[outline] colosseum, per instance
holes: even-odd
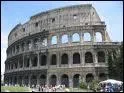
[[[58,85],[63,84],[67,87],[78,87],[80,81],[86,82],[90,82],[93,80],[103,80],[109,78],[108,75],[107,53],[107,49],[118,47],[121,44],[118,42],[112,42],[106,30],[105,22],[101,20],[99,16],[94,7],[90,4],[83,4],[79,5],[75,5],[54,9],[39,13],[30,17],[30,20],[23,24],[18,24],[13,28],[9,34],[8,39],[8,47],[6,51],[7,55],[7,58],[5,62],[5,67],[4,80],[6,84],[14,85],[16,84],[28,86],[35,85]],[[98,34],[101,39],[97,39]]]

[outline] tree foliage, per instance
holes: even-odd
[[[110,50],[108,50],[108,68],[109,78],[115,79],[123,81],[123,44],[118,47],[119,48],[114,48]]]

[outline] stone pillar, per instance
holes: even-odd
[[[93,56],[93,60],[95,65],[97,65],[98,64],[97,53],[98,52],[94,51]]]
[[[24,55],[22,55],[23,59],[23,60],[22,64],[23,63],[22,67],[24,70],[24,64],[25,66],[24,62],[25,63]]]
[[[83,44],[83,33],[81,31],[80,36],[80,43]]]
[[[39,85],[39,75],[37,75],[37,85]]]
[[[72,33],[69,33],[68,36],[68,43],[71,44],[72,42]]]
[[[49,74],[47,72],[46,84],[47,85],[49,85]]]
[[[22,76],[22,86],[24,86],[24,76]]]
[[[59,52],[56,53],[57,61],[57,67],[59,67],[59,61],[60,63],[59,56],[60,58]]]
[[[84,66],[85,62],[85,55],[83,51],[81,51],[80,56],[81,61],[81,65]]]
[[[69,53],[69,67],[71,67],[73,63],[73,55],[71,51],[69,51],[68,55]]]
[[[46,65],[49,69],[50,63],[50,54],[45,55],[47,56],[47,61]]]
[[[69,76],[69,87],[73,87],[73,80],[72,76]]]
[[[31,56],[27,56],[29,57],[29,68],[33,67],[32,66],[32,57]]]
[[[31,75],[28,76],[29,80],[29,84],[28,82],[29,87],[31,87]]]
[[[60,45],[61,43],[61,37],[58,33],[57,35],[57,44]]]
[[[39,69],[40,65],[40,60],[39,56],[40,56],[38,52],[37,54],[38,56],[37,57],[38,61],[37,66]]]
[[[20,65],[19,66],[19,61],[20,59],[18,57],[17,62],[18,60],[17,65],[17,69],[21,68],[19,67]]]
[[[94,42],[96,41],[96,36],[94,31],[92,31],[91,36],[91,41]]]
[[[57,78],[57,85],[60,85],[61,83],[61,78],[60,80],[61,77],[58,73]]]

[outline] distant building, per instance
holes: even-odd
[[[101,20],[94,7],[90,4],[84,4],[80,5],[75,5],[62,8],[55,9],[47,11],[31,16],[30,20],[24,24],[19,24],[14,27],[10,33],[8,39],[7,58],[5,62],[5,70],[4,79],[7,84],[32,85],[40,84],[41,85],[45,84],[56,85],[63,84],[67,87],[78,87],[80,79],[86,82],[91,82],[93,79],[98,80],[103,80],[108,78],[107,61],[107,50],[109,49],[118,47],[120,44],[120,42],[113,42],[111,41],[107,32],[105,22],[101,21]],[[101,35],[99,39],[97,39],[97,35]],[[88,35],[89,39],[86,39]]]

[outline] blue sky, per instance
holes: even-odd
[[[4,62],[6,58],[6,54],[5,51],[7,47],[7,37],[10,32],[15,25],[19,23],[23,24],[30,19],[31,16],[36,14],[40,12],[52,9],[66,6],[70,5],[81,4],[92,4],[95,8],[102,21],[106,21],[105,22],[107,26],[107,31],[112,41],[122,41],[123,39],[123,2],[121,1],[95,1],[97,2],[91,1],[2,1],[1,6],[1,51],[1,60],[2,58],[1,65],[1,71],[3,74],[4,70]]]

